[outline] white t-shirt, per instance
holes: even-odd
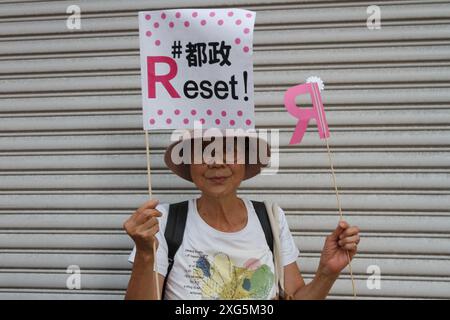
[[[206,223],[197,211],[196,199],[189,200],[187,218],[183,241],[174,258],[174,264],[166,284],[165,299],[273,299],[276,294],[276,285],[274,281],[274,266],[272,253],[267,244],[263,229],[250,200],[243,198],[248,214],[248,224],[238,232],[223,232],[215,229]],[[280,226],[281,262],[284,266],[296,261],[299,253],[289,229],[284,213],[280,210],[279,222]],[[168,213],[169,204],[160,204],[155,208],[163,214],[159,219],[160,230],[157,234],[159,245],[157,252],[157,270],[163,276],[167,275],[168,261],[168,249],[164,234]],[[134,261],[135,247],[129,257],[130,262]]]

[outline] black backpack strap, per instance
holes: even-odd
[[[266,207],[264,202],[257,201],[251,200],[252,203],[259,220],[264,232],[267,243],[271,251],[273,252],[273,235],[271,226]]]
[[[253,205],[259,220],[264,232],[266,239],[268,245],[274,256],[274,267],[275,265],[274,243],[274,242],[272,230],[268,214],[267,209],[264,202],[254,201],[252,200]]]
[[[162,297],[164,297],[166,286],[167,280],[170,272],[173,266],[174,261],[174,257],[181,244],[183,240],[184,232],[186,224],[188,209],[188,201],[185,201],[169,205],[169,211],[166,225],[164,234],[168,247],[168,267],[163,286],[162,293]]]

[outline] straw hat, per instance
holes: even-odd
[[[244,181],[255,176],[260,173],[262,167],[268,166],[268,161],[270,158],[270,146],[267,141],[257,135],[256,132],[247,132],[243,130],[227,130],[214,128],[214,130],[203,129],[199,130],[191,130],[186,130],[179,141],[174,142],[168,146],[165,152],[164,159],[166,165],[173,173],[186,180],[192,182],[192,178],[190,172],[190,164],[183,163],[179,164],[174,163],[171,155],[173,150],[177,146],[181,148],[185,147],[178,144],[191,144],[193,140],[211,141],[211,138],[228,138],[233,137],[240,138],[238,137],[248,138],[248,142],[249,150],[245,150],[250,154],[257,151],[257,163],[254,164],[246,163]],[[263,164],[259,158],[259,148],[266,151],[263,154],[266,158]]]

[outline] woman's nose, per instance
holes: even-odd
[[[225,165],[224,161],[221,162],[215,161],[218,160],[213,157],[212,157],[208,159],[206,159],[206,164],[209,165],[207,166],[212,168],[216,167],[220,167],[225,166]]]

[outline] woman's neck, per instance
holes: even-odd
[[[225,196],[217,197],[213,197],[203,194],[197,201],[197,209],[200,215],[209,225],[218,230],[226,232],[235,232],[243,229],[246,225],[248,220],[246,207],[244,203],[236,194],[232,194]]]

